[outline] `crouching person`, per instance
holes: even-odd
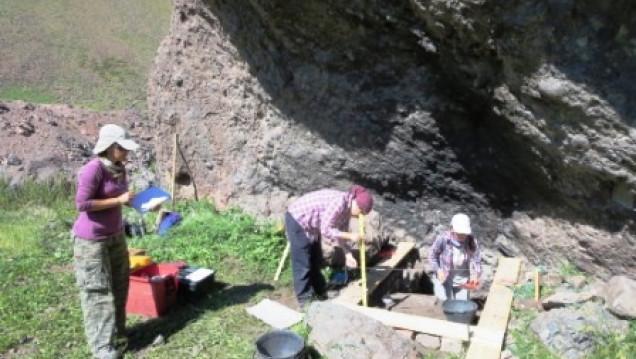
[[[323,258],[320,240],[337,242],[345,252],[346,264],[350,267],[357,268],[357,263],[350,250],[350,244],[362,239],[358,233],[347,231],[350,218],[369,213],[373,204],[371,193],[363,187],[355,185],[347,192],[330,189],[323,189],[308,193],[294,201],[289,207],[285,215],[285,232],[291,248],[292,269],[294,288],[299,307],[303,309],[314,296],[321,298],[326,297],[326,281],[321,272],[323,264]]]
[[[391,238],[385,229],[382,217],[376,210],[371,210],[368,214],[364,215],[365,228],[364,232],[365,238],[365,255],[368,266],[372,266],[374,262],[378,260],[377,254],[388,244]],[[330,241],[321,241],[323,254],[325,259],[326,265],[333,267],[345,267],[345,253],[337,244]],[[351,242],[350,247],[355,259],[360,257],[360,246],[361,242]],[[359,228],[358,219],[352,218],[349,222],[348,232],[358,232]]]

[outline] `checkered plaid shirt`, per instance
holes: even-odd
[[[341,232],[346,231],[349,223],[352,197],[350,193],[329,189],[323,189],[308,193],[299,198],[288,207],[288,212],[307,233],[310,240],[313,242],[319,239],[321,234],[323,238],[335,241],[341,238]]]
[[[452,269],[452,262],[453,258],[452,245],[450,242],[454,240],[451,231],[443,231],[436,239],[430,248],[428,256],[429,261],[433,264],[434,270],[443,269],[447,276]],[[463,254],[467,256],[472,274],[479,276],[482,271],[480,250],[477,241],[474,237],[470,236],[467,240],[472,240],[474,244],[474,250],[470,250],[465,247],[463,247],[465,251]]]

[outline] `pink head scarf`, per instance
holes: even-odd
[[[363,187],[358,185],[353,185],[349,191],[350,194],[352,194],[352,197],[356,202],[358,206],[365,215],[370,212],[373,206],[373,199],[371,193],[367,189]]]

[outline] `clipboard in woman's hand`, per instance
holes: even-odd
[[[145,213],[157,207],[170,199],[171,197],[169,193],[158,187],[150,186],[145,190],[140,193],[136,194],[134,198],[131,202],[131,206],[135,208],[139,213]]]

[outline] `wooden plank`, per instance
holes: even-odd
[[[504,329],[507,325],[513,298],[513,291],[510,289],[503,286],[495,285],[490,288],[488,297],[483,310],[481,313],[478,325],[495,328]]]
[[[388,326],[471,342],[467,354],[466,359],[499,359],[508,323],[514,292],[506,286],[517,284],[521,263],[521,259],[511,258],[500,258],[491,288],[484,309],[481,314],[479,323],[476,327],[439,319],[401,313],[390,312],[383,309],[362,307],[357,305],[359,299],[354,302],[348,301],[355,299],[354,293],[360,293],[359,282],[343,301],[336,298],[333,302],[364,314],[383,323]],[[408,253],[410,249],[400,258],[395,254],[390,267],[385,267],[389,261],[382,263],[381,270],[375,279],[372,289],[376,287]]]
[[[513,294],[511,290],[502,286],[497,285],[491,288],[485,307],[481,314],[480,320],[477,327],[479,328],[496,329],[492,334],[486,337],[471,339],[471,343],[466,356],[467,359],[498,359],[500,356],[509,317]]]
[[[413,249],[415,246],[415,242],[399,242],[397,246],[395,254],[390,258],[367,270],[367,293],[370,295],[375,288],[386,279],[396,266],[400,264]],[[361,280],[357,280],[348,284],[346,288],[342,289],[338,297],[333,299],[336,301],[354,304],[358,304],[362,299]]]
[[[505,285],[513,285],[517,283],[521,262],[521,260],[516,258],[505,258],[501,257],[499,261],[498,265],[488,297],[480,318],[477,328],[480,335],[470,339],[471,343],[468,349],[466,359],[499,359],[508,322],[514,293]]]
[[[400,264],[407,254],[409,254],[411,250],[415,247],[416,242],[398,242],[395,254],[390,258],[382,263],[382,265],[387,266],[394,267]]]
[[[518,280],[521,262],[521,259],[517,258],[512,258],[500,257],[498,262],[498,266],[495,275],[493,279],[493,284],[506,285],[515,285]]]
[[[481,328],[474,326],[452,322],[445,320],[431,318],[408,314],[388,311],[384,309],[369,307],[363,307],[358,305],[347,303],[333,301],[337,304],[363,314],[384,324],[396,328],[405,329],[417,332],[440,336],[467,341],[473,337],[482,342],[489,344],[492,338],[503,337],[504,333],[490,328]]]

